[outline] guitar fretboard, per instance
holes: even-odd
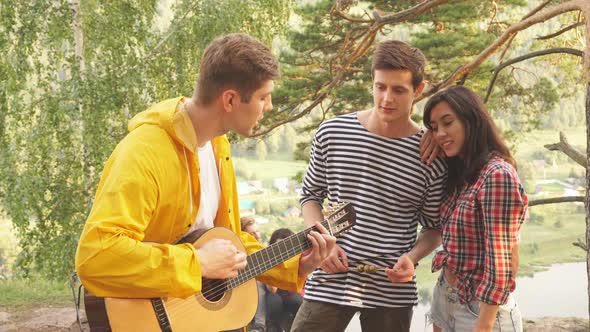
[[[318,231],[315,226],[306,229],[303,231],[292,235],[252,254],[247,257],[247,267],[239,272],[238,276],[234,278],[226,280],[226,285],[228,289],[232,289],[257,276],[304,251],[312,246],[310,241],[306,238],[310,231]],[[341,219],[348,214],[343,210],[332,215],[321,223],[332,235],[336,235],[350,227],[351,222],[347,221],[336,223],[333,221]]]
[[[311,243],[307,238],[307,234],[313,230],[317,231],[317,227],[311,227],[299,233],[290,236],[250,255],[247,258],[247,267],[239,272],[237,277],[227,280],[227,285],[228,289],[232,289],[278,265],[283,262],[293,257],[311,247]],[[327,223],[323,221],[322,225],[327,228]]]

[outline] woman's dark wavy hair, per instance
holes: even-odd
[[[460,154],[464,158],[454,157],[447,157],[448,170],[447,193],[452,194],[459,190],[463,185],[475,182],[481,169],[492,156],[499,156],[516,168],[516,164],[481,98],[474,91],[462,86],[453,86],[439,92],[429,99],[424,110],[423,122],[427,128],[432,129],[430,125],[432,109],[441,102],[446,102],[455,113],[464,126],[465,130],[464,144]]]

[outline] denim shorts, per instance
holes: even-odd
[[[427,316],[427,322],[432,322],[446,332],[469,332],[473,331],[477,321],[479,313],[479,301],[475,300],[464,304],[460,302],[457,288],[450,285],[444,276],[444,272],[442,272],[434,288],[431,309]],[[498,332],[522,332],[523,330],[520,310],[512,294],[511,294],[506,304],[500,306],[497,315],[493,331]]]

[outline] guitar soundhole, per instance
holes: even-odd
[[[212,302],[216,302],[220,300],[224,296],[227,289],[226,281],[222,279],[202,279],[202,288],[201,293],[205,299]]]

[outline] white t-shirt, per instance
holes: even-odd
[[[191,231],[199,229],[209,229],[213,227],[219,204],[221,192],[219,178],[214,154],[211,143],[209,140],[203,147],[198,148],[200,190],[201,194],[199,210],[195,222],[191,228]]]

